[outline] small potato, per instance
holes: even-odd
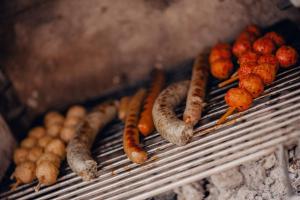
[[[62,128],[62,124],[61,124],[55,123],[57,124],[51,124],[51,125],[47,127],[47,134],[53,137],[58,137]]]
[[[227,104],[231,107],[236,108],[240,111],[243,111],[248,109],[251,105],[253,101],[252,97],[245,89],[237,88],[232,88],[228,90],[225,96],[225,100]]]
[[[64,118],[60,113],[52,111],[52,112],[47,113],[44,119],[44,123],[46,127],[48,127],[52,125],[53,124],[62,124],[64,122]]]
[[[51,162],[59,169],[61,162],[60,158],[55,154],[50,152],[47,152],[43,153],[39,159],[38,158],[37,165],[38,165],[43,161],[49,161]]]
[[[227,79],[232,71],[233,69],[233,64],[231,60],[229,59],[224,59],[222,60],[218,60],[212,63],[210,67],[211,74],[216,78],[222,80]]]
[[[260,38],[258,38],[253,44],[253,48],[255,52],[262,54],[272,54],[275,50],[276,48],[274,43],[270,38],[262,37]]]
[[[28,160],[33,161],[31,162],[36,162],[41,156],[43,153],[43,148],[38,146],[34,147],[29,150],[28,156]]]
[[[240,57],[241,56],[246,52],[250,51],[252,49],[251,42],[247,40],[237,40],[234,44],[232,49],[233,53],[236,57]]]
[[[279,48],[276,53],[276,57],[279,62],[280,66],[283,68],[287,68],[292,66],[296,64],[298,59],[298,54],[296,50],[293,47],[289,46],[283,46]]]
[[[29,183],[33,181],[36,177],[35,174],[36,166],[34,162],[30,161],[26,161],[22,163],[21,162],[18,166],[17,164],[14,174],[14,176],[16,180],[21,182],[22,183]]]
[[[29,138],[24,138],[26,139],[22,140],[20,146],[25,148],[29,148],[28,149],[33,147],[36,146],[37,142],[37,139],[31,137],[27,137]]]
[[[64,127],[72,126],[76,126],[82,122],[80,121],[84,120],[76,117],[67,117],[65,121],[64,122]]]
[[[86,111],[84,107],[78,105],[74,105],[76,106],[72,106],[71,109],[70,107],[66,115],[68,119],[70,117],[84,118],[86,114]]]
[[[59,174],[59,170],[55,165],[55,164],[50,161],[46,160],[43,160],[37,165],[36,170],[36,176],[40,184],[47,185],[51,185],[55,183],[56,183],[58,174]]]
[[[63,127],[60,133],[60,137],[63,141],[67,143],[75,136],[76,132],[76,128],[73,126],[65,126],[67,127]]]
[[[41,148],[45,148],[53,139],[51,136],[46,135],[45,136],[39,139],[38,142],[38,146],[43,147]]]
[[[31,137],[38,139],[39,139],[45,135],[46,133],[46,131],[44,127],[40,126],[38,127],[36,127],[30,130],[28,136]]]
[[[239,80],[239,88],[241,88],[246,90],[250,93],[253,98],[255,98],[259,96],[263,93],[264,89],[264,84],[260,77],[254,74],[248,74],[250,75],[246,76]]]
[[[58,139],[54,139],[46,146],[45,151],[45,152],[49,152],[53,153],[57,155],[62,159],[64,159],[66,153],[65,146],[65,145],[62,140]]]
[[[17,165],[27,160],[29,151],[27,148],[21,148],[23,147],[15,149],[13,159],[14,159],[14,163]]]

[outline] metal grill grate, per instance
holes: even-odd
[[[151,157],[144,165],[132,164],[123,153],[122,144],[122,136],[123,123],[115,122],[105,130],[107,137],[97,143],[93,150],[93,154],[99,164],[99,176],[96,180],[89,182],[84,182],[70,170],[65,163],[56,185],[41,188],[39,192],[34,192],[33,186],[37,184],[36,182],[18,187],[15,192],[7,191],[9,187],[5,186],[5,191],[0,194],[0,199],[47,199],[51,198],[60,199],[108,199],[112,200],[123,199],[144,199],[180,186],[206,177],[249,161],[274,152],[279,144],[287,144],[296,142],[296,138],[300,136],[299,126],[300,122],[300,66],[279,73],[275,82],[266,89],[264,95],[256,99],[253,106],[245,112],[231,116],[231,121],[219,127],[214,127],[216,121],[227,108],[223,100],[224,94],[231,85],[221,89],[213,88],[209,93],[204,115],[200,123],[195,129],[195,135],[190,143],[185,146],[178,147],[163,140],[157,133],[145,138],[145,148],[149,153]],[[178,111],[180,117],[183,110],[182,106]]]

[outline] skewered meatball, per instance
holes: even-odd
[[[231,57],[231,53],[230,49],[224,48],[226,47],[222,48],[221,47],[219,48],[213,48],[210,53],[209,58],[209,62],[212,63],[218,60],[223,59],[230,59]]]
[[[232,88],[228,90],[225,96],[225,100],[227,104],[231,107],[236,108],[240,111],[243,111],[248,109],[251,105],[253,101],[252,97],[249,92],[248,93],[245,89],[239,88]]]
[[[257,37],[252,33],[250,33],[246,31],[242,32],[237,38],[236,41],[246,40],[251,42],[252,44],[256,39]]]
[[[60,137],[63,141],[67,143],[75,136],[76,132],[76,127],[72,126],[66,126],[68,127],[63,127],[62,131],[61,129]]]
[[[67,117],[64,123],[64,127],[73,126],[77,126],[82,120],[82,119],[75,117]]]
[[[20,146],[26,148],[30,148],[34,147],[37,143],[37,139],[31,137],[27,137],[29,138],[25,138],[21,143]]]
[[[255,63],[245,63],[241,64],[238,70],[238,74],[239,78],[243,78],[243,76],[245,76],[253,72],[254,67],[258,64]]]
[[[239,87],[246,90],[250,93],[253,98],[255,98],[259,96],[263,93],[264,89],[264,85],[263,82],[260,77],[254,74],[250,74],[240,79],[239,83]]]
[[[210,68],[211,72],[211,73],[215,78],[220,79],[227,79],[232,71],[233,67],[233,64],[231,60],[227,59],[221,59],[223,60],[218,60],[212,63]]]
[[[17,165],[13,175],[17,181],[17,182],[24,183],[29,183],[33,181],[36,178],[35,173],[36,166],[34,162],[30,161],[26,161],[22,163],[21,163],[18,165]]]
[[[52,111],[52,112],[47,113],[47,114],[44,119],[45,126],[48,127],[52,125],[53,124],[62,124],[64,122],[64,118],[60,113]]]
[[[258,60],[258,64],[261,64],[266,63],[271,64],[276,66],[276,71],[278,70],[279,64],[278,60],[277,60],[276,56],[275,56],[271,54],[263,54],[265,55],[261,55]]]
[[[55,165],[55,164],[50,161],[46,160],[42,160],[37,166],[36,171],[36,177],[37,177],[40,184],[47,185],[51,185],[55,183],[56,183],[58,174],[59,174],[59,170],[58,169]]]
[[[51,125],[47,127],[47,134],[53,137],[58,137],[62,128],[63,125],[61,124],[55,123],[57,124],[51,124]]]
[[[27,160],[29,150],[26,148],[17,148],[16,150],[15,148],[13,159],[14,159],[14,163],[17,165]]]
[[[51,136],[46,135],[45,136],[39,139],[38,142],[38,146],[43,147],[41,148],[45,148],[53,139]]]
[[[30,130],[28,136],[31,137],[38,139],[39,139],[45,135],[46,133],[46,131],[44,127],[38,126],[40,127],[36,127]]]
[[[246,52],[250,50],[251,50],[252,46],[251,48],[251,42],[247,40],[239,40],[235,42],[232,49],[233,53],[236,57],[239,57]]]
[[[42,154],[40,158],[38,159],[37,164],[38,166],[42,161],[46,161],[44,160],[52,162],[57,168],[59,168],[61,163],[60,159],[56,154],[49,152],[44,152],[46,153]]]
[[[277,50],[276,55],[276,57],[279,62],[280,66],[283,68],[287,68],[297,63],[298,58],[298,54],[297,52],[293,47],[289,46],[282,46]]]
[[[43,153],[43,149],[40,147],[37,146],[32,148],[29,150],[28,156],[28,160],[33,161],[31,162],[36,162],[41,156]]]
[[[277,33],[275,32],[269,32],[263,37],[270,38],[278,47],[284,45],[285,43],[285,41],[283,37]]]
[[[269,85],[270,84],[275,80],[276,74],[276,66],[271,64],[265,63],[261,64],[259,64],[254,67],[253,72],[255,74],[259,76],[265,85]]]
[[[215,49],[224,49],[230,51],[231,47],[230,45],[226,43],[220,43],[222,42],[218,43],[212,48]]]
[[[254,36],[259,37],[261,35],[261,31],[259,27],[257,25],[251,24],[253,25],[248,25],[245,29],[246,31],[250,33],[256,35]]]
[[[66,118],[73,117],[80,118],[84,118],[86,114],[86,111],[84,107],[78,105],[74,105],[76,106],[73,106],[70,108],[69,109],[66,116],[68,117]]]
[[[62,159],[64,159],[66,151],[65,153],[65,144],[59,139],[54,139],[46,146],[45,151],[45,152],[49,152],[53,153],[57,155]]]
[[[275,46],[273,42],[270,38],[262,37],[258,39],[253,43],[253,48],[255,52],[262,54],[272,54],[275,50]]]
[[[248,63],[256,63],[258,59],[258,57],[257,53],[256,53],[252,51],[247,51],[249,52],[245,52],[240,58],[239,56],[238,62],[239,64]]]

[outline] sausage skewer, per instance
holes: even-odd
[[[98,132],[111,121],[114,119],[117,114],[117,110],[116,106],[112,103],[103,103],[95,108],[92,112],[88,114],[85,120],[82,124],[75,136],[69,143],[67,147],[67,160],[70,167],[75,173],[82,177],[83,180],[86,181],[90,180],[96,177],[97,173],[97,164],[95,160],[91,156],[90,150],[93,143]]]
[[[125,128],[123,134],[123,147],[125,152],[127,156],[132,162],[140,164],[145,162],[146,161],[148,156],[146,152],[139,146],[139,132],[137,127],[138,119],[141,108],[142,103],[146,95],[146,90],[144,89],[140,89],[132,98],[130,101],[127,116],[126,115]]]
[[[139,131],[145,136],[147,136],[154,131],[154,125],[152,115],[152,109],[155,101],[157,97],[161,91],[164,85],[165,79],[165,77],[163,71],[159,69],[155,69],[153,79],[147,96],[144,102],[143,111],[142,111],[138,125]]]
[[[205,59],[205,55],[202,54],[197,57],[194,63],[191,80],[188,92],[185,110],[183,114],[183,119],[185,123],[190,124],[193,126],[198,122],[201,116],[202,109],[204,101],[205,96],[205,92],[207,77],[207,62]]]
[[[152,111],[153,119],[156,128],[160,135],[167,140],[172,143],[178,145],[185,145],[190,140],[193,135],[193,126],[190,124],[186,124],[183,120],[178,119],[174,111],[175,107],[179,105],[186,98],[189,86],[189,81],[183,81],[172,84],[162,91],[156,100]]]

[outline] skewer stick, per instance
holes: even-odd
[[[236,77],[238,75],[238,71],[234,72],[231,76],[231,78]]]
[[[38,183],[34,188],[35,192],[38,192],[40,190],[41,184],[39,181]]]
[[[16,180],[16,182],[10,185],[12,191],[16,190],[16,189],[21,183],[21,181],[20,180]]]
[[[226,120],[228,116],[229,116],[234,112],[236,108],[234,107],[229,107],[225,114],[218,120],[217,125],[223,124]]]
[[[231,78],[220,83],[218,85],[219,88],[223,87],[239,79],[239,77],[237,76],[233,77],[231,77]]]

